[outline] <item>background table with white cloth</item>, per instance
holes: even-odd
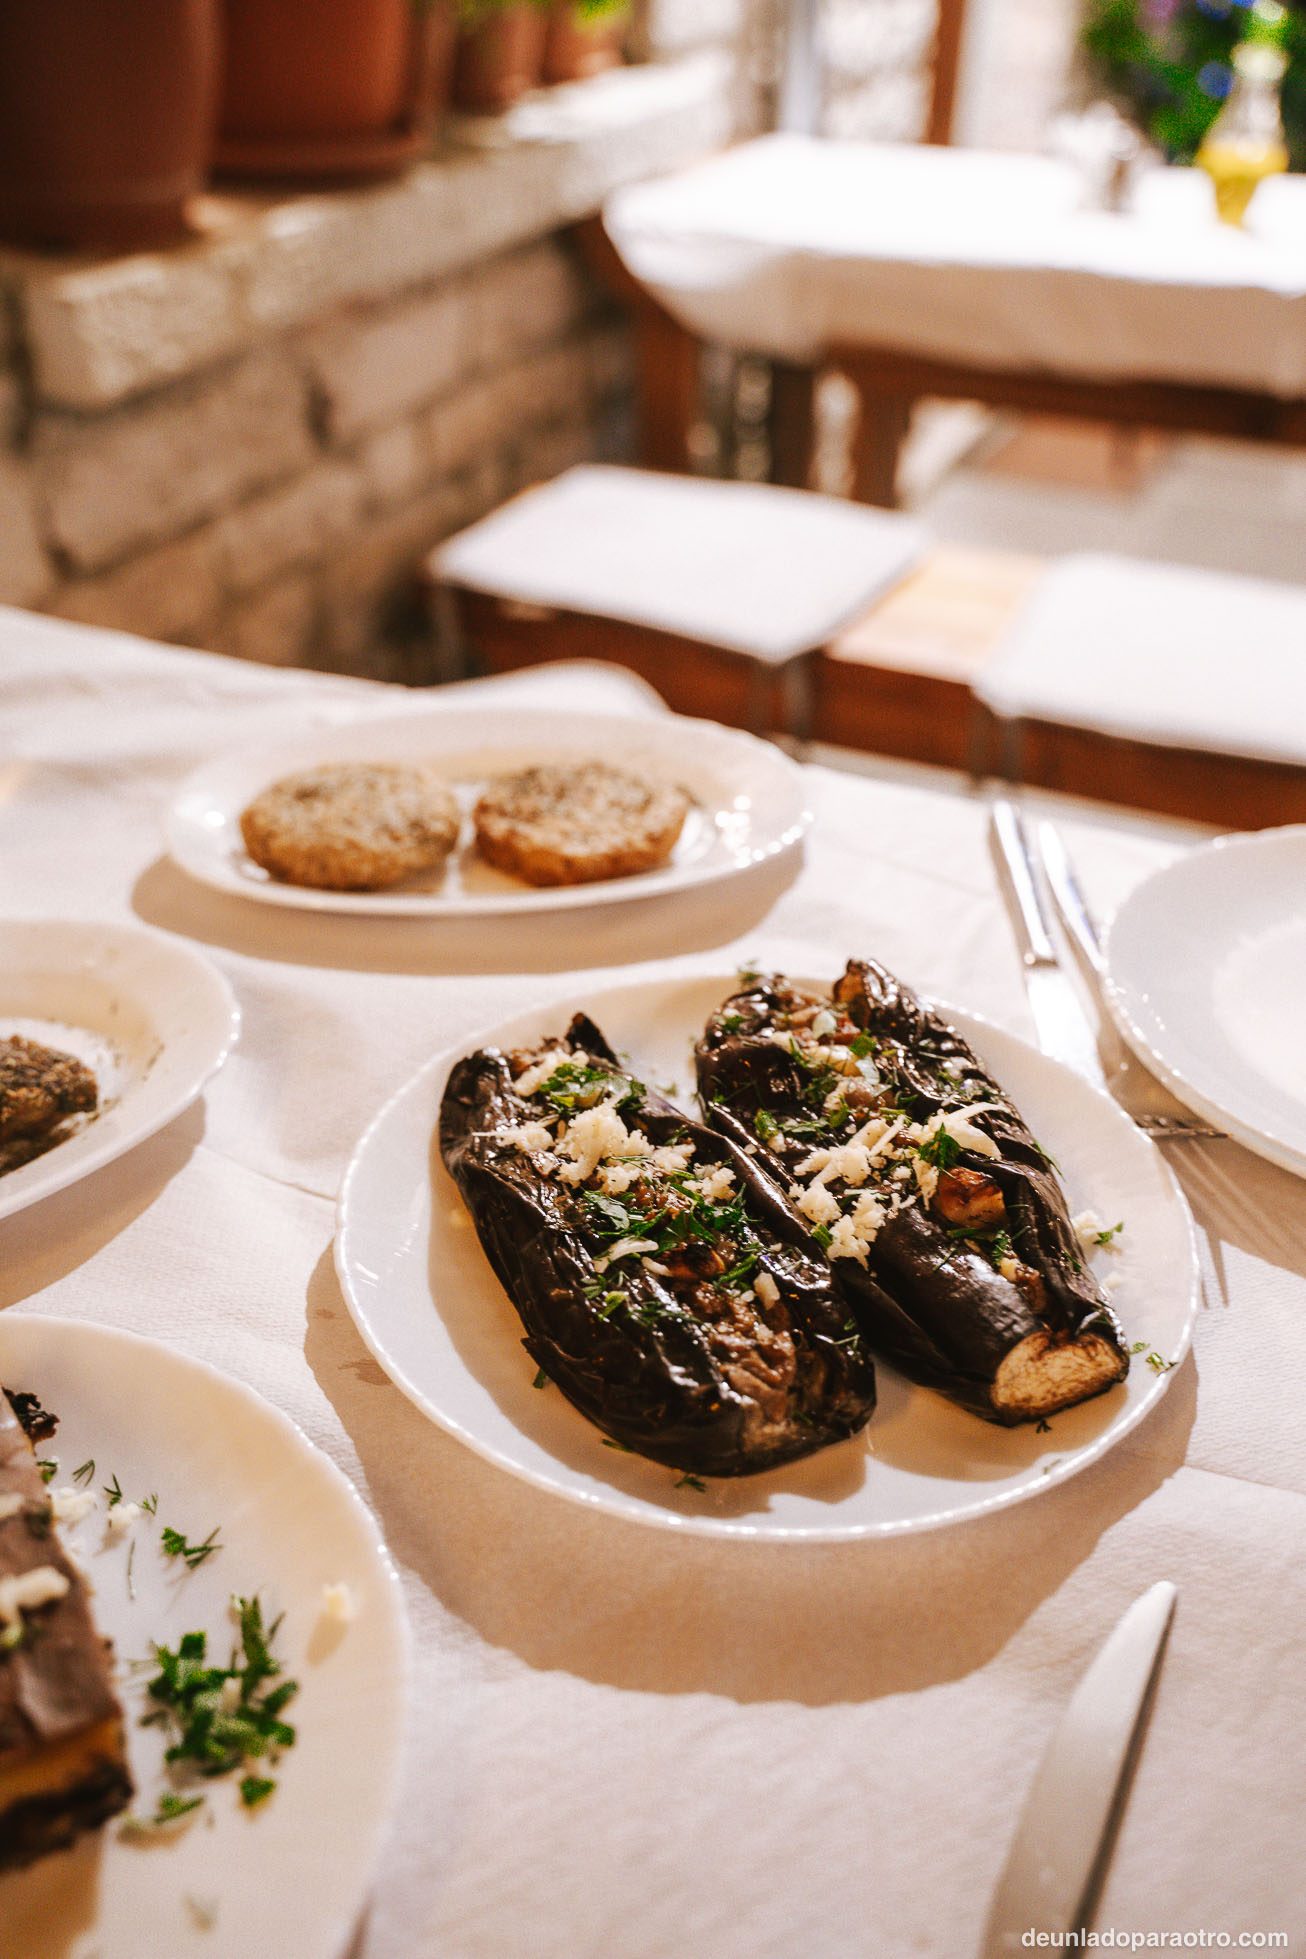
[[[422,1418],[369,1357],[346,1312],[332,1268],[333,1196],[353,1143],[376,1107],[433,1051],[503,1016],[617,977],[732,966],[746,956],[833,970],[851,950],[874,951],[914,984],[1031,1032],[976,800],[811,769],[816,826],[802,854],[715,889],[547,920],[397,921],[275,912],[195,885],[161,855],[160,809],[182,776],[217,750],[403,699],[363,684],[266,670],[12,614],[0,614],[0,851],[6,912],[140,920],[202,946],[235,984],[245,1017],[241,1044],[201,1105],[113,1167],[0,1225],[0,1304],[113,1323],[169,1341],[257,1386],[340,1465],[372,1507],[402,1573],[417,1646],[403,1791],[358,1950],[367,1959],[721,1959],[965,1954],[974,1944],[1040,1749],[1085,1663],[1129,1600],[1158,1576],[1178,1582],[1179,1610],[1147,1744],[1097,1922],[1125,1929],[1306,1932],[1301,1839],[1301,1665],[1306,1645],[1306,1438],[1299,1385],[1306,1346],[1306,1189],[1228,1143],[1173,1153],[1204,1237],[1205,1295],[1193,1349],[1155,1414],[1106,1459],[1069,1484],[993,1518],[916,1539],[804,1548],[683,1539],[597,1517],[509,1478]],[[1075,821],[1066,830],[1093,900],[1105,908],[1176,847],[1171,839]],[[603,669],[574,668],[494,683],[506,716],[547,697],[659,711],[647,692]]]
[[[1210,181],[1196,169],[1156,168],[1141,172],[1125,211],[1092,209],[1081,175],[1070,163],[1040,156],[777,136],[760,138],[659,180],[621,190],[605,206],[604,227],[629,281],[688,336],[775,360],[791,417],[802,413],[797,377],[828,361],[858,385],[868,426],[854,460],[859,492],[869,501],[892,501],[891,456],[880,453],[905,424],[906,404],[927,395],[970,398],[1007,406],[1299,443],[1306,439],[1306,182],[1294,176],[1261,186],[1242,229],[1217,222]],[[784,454],[802,456],[804,446],[792,429],[779,435]],[[676,467],[672,453],[650,459]]]

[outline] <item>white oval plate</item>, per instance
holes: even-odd
[[[1110,926],[1107,943],[1110,1002],[1121,1032],[1137,1054],[1183,1101],[1269,1161],[1306,1176],[1306,825],[1220,839],[1194,850],[1149,877],[1128,896]]]
[[[629,716],[542,711],[520,705],[496,708],[421,708],[397,716],[369,718],[265,749],[241,751],[206,764],[183,784],[166,817],[169,852],[186,872],[223,891],[279,906],[375,915],[484,915],[584,907],[678,890],[737,874],[795,844],[810,822],[801,772],[776,746],[715,724],[667,715]],[[465,813],[463,836],[444,868],[395,890],[369,893],[323,891],[276,881],[250,859],[244,849],[238,819],[251,800],[277,778],[319,764],[352,760],[422,764],[452,788]],[[693,804],[670,862],[661,870],[571,887],[531,888],[481,862],[471,844],[467,814],[487,776],[543,763],[596,758],[685,790]]]
[[[773,1472],[712,1483],[705,1493],[679,1485],[675,1472],[612,1448],[554,1387],[536,1392],[517,1317],[491,1270],[433,1140],[443,1088],[453,1061],[479,1045],[515,1045],[564,1028],[572,1011],[584,1009],[650,1081],[676,1084],[683,1107],[692,1089],[691,1039],[738,980],[722,974],[606,989],[524,1014],[433,1058],[379,1114],[361,1141],[346,1174],[339,1202],[335,1264],[362,1339],[393,1379],[427,1414],[489,1460],[541,1487],[624,1518],[685,1531],[734,1537],[803,1540],[873,1537],[932,1528],[1012,1504],[1062,1482],[1116,1444],[1158,1400],[1169,1380],[1137,1359],[1124,1387],[1055,1417],[1047,1434],[992,1426],[879,1366],[879,1406],[863,1435]],[[1120,1254],[1101,1258],[1121,1275],[1115,1298],[1128,1336],[1176,1363],[1187,1349],[1198,1289],[1192,1225],[1178,1186],[1154,1149],[1114,1104],[1071,1071],[987,1022],[946,1010],[1010,1092],[1062,1167],[1073,1207],[1127,1223]]]
[[[398,1581],[371,1517],[346,1479],[288,1420],[244,1385],[150,1340],[102,1326],[10,1312],[0,1317],[0,1381],[34,1391],[61,1420],[57,1434],[39,1453],[58,1457],[57,1488],[90,1458],[96,1466],[85,1487],[101,1490],[115,1475],[129,1500],[157,1493],[157,1515],[143,1515],[126,1542],[105,1544],[105,1505],[60,1535],[93,1580],[95,1620],[116,1646],[136,1792],[132,1814],[150,1815],[161,1787],[162,1734],[138,1724],[148,1674],[125,1664],[200,1628],[224,1664],[234,1636],[229,1597],[259,1593],[268,1619],[285,1612],[274,1650],[300,1689],[288,1714],[298,1739],[270,1771],[279,1786],[258,1812],[244,1812],[234,1776],[214,1780],[194,1821],[139,1844],[124,1840],[117,1824],[21,1873],[0,1876],[3,1950],[36,1959],[141,1959],[144,1952],[209,1959],[335,1959],[348,1942],[361,1909],[395,1790],[407,1684],[408,1639]],[[198,1542],[217,1524],[222,1548],[190,1572],[160,1555],[159,1532],[166,1523]],[[322,1617],[322,1587],[346,1582],[358,1606],[354,1622],[342,1627]],[[127,1549],[132,1540],[133,1599],[128,1595]]]
[[[0,1177],[0,1218],[12,1214],[103,1166],[155,1133],[189,1106],[224,1062],[239,1034],[239,1009],[227,980],[208,960],[184,944],[142,927],[48,919],[0,920],[0,1037],[18,1033],[74,1054],[94,1069],[100,1089],[101,1110],[48,1152]]]

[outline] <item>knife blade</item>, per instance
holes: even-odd
[[[1161,1580],[1132,1603],[1093,1660],[1057,1724],[1034,1779],[991,1908],[980,1959],[1005,1959],[1028,1950],[1030,1930],[1065,1933],[1085,1927],[1104,1875],[1139,1748],[1144,1717],[1158,1672],[1177,1597],[1175,1585]]]
[[[998,797],[991,806],[991,837],[1020,953],[1025,989],[1042,1051],[1066,1063],[1099,1086],[1104,1078],[1095,1033],[1072,981],[1060,965],[1021,816],[1011,801]]]

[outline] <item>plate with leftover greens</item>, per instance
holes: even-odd
[[[1154,1407],[1187,1349],[1198,1285],[1191,1221],[1169,1168],[1118,1108],[1079,1076],[990,1023],[924,1001],[872,960],[859,958],[817,980],[774,974],[696,976],[607,988],[516,1017],[435,1057],[381,1112],[360,1143],[341,1190],[335,1257],[348,1305],[371,1352],[425,1412],[493,1462],[555,1493],[626,1518],[696,1533],[796,1540],[873,1537],[940,1526],[1040,1494],[1098,1459]]]
[[[143,1951],[237,1959],[262,1951],[291,1959],[334,1959],[353,1937],[396,1789],[409,1645],[398,1580],[371,1518],[352,1487],[292,1423],[242,1384],[155,1342],[102,1326],[9,1311],[0,1322],[0,1786],[0,1917],[6,1949],[33,1959],[139,1959]]]

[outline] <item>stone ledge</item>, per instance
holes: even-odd
[[[350,303],[378,299],[470,265],[593,213],[612,190],[716,148],[731,136],[730,63],[720,54],[702,53],[680,60],[625,68],[530,99],[493,128],[494,146],[443,151],[399,181],[379,187],[275,200],[244,194],[206,198],[200,239],[170,252],[56,263],[28,254],[0,253],[0,278],[20,307],[37,402],[71,410],[96,411],[184,376]]]

